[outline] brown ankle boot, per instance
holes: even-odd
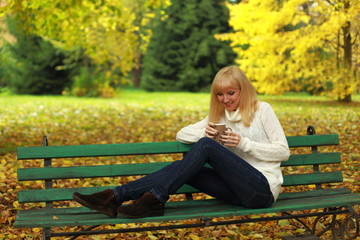
[[[84,195],[77,192],[76,191],[73,195],[73,199],[77,202],[84,206],[97,211],[111,217],[116,217],[117,215],[117,207],[121,206],[122,205],[117,203],[114,195],[113,190],[109,189],[103,191],[88,195]]]
[[[164,215],[164,211],[165,207],[163,203],[162,203],[152,194],[148,192],[146,192],[137,200],[132,204],[127,206],[122,207],[118,207],[117,212],[128,218],[138,218],[154,216],[160,216]]]

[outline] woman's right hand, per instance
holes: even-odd
[[[205,136],[209,138],[214,139],[218,133],[218,132],[215,128],[215,124],[211,122],[209,122],[207,127],[205,129]]]

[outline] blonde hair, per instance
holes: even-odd
[[[239,108],[242,118],[244,125],[248,127],[251,123],[258,105],[256,90],[241,69],[236,66],[229,66],[225,67],[218,71],[213,81],[211,89],[210,107],[209,114],[209,122],[218,123],[225,114],[225,109],[222,103],[218,101],[217,97],[217,93],[223,91],[228,88],[240,88],[239,103]]]

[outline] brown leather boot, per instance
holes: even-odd
[[[130,205],[122,207],[118,207],[117,212],[124,216],[128,218],[139,218],[155,216],[160,216],[164,215],[164,211],[165,207],[163,203],[162,203],[152,194],[148,192],[145,192],[138,200],[134,201],[134,203]]]
[[[73,193],[73,199],[80,204],[91,209],[95,210],[108,216],[113,218],[117,216],[117,207],[121,206],[122,205],[117,203],[114,195],[113,190],[109,189],[103,191],[88,195],[84,195],[77,192]]]

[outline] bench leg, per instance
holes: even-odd
[[[332,231],[333,239],[356,239],[359,235],[360,231],[359,222],[359,216],[355,210],[351,207],[347,207],[348,212],[349,210],[349,215],[345,219],[341,221],[337,220],[333,223],[334,227],[332,227]]]
[[[293,218],[303,225],[309,233],[310,233],[314,236],[319,237],[328,231],[331,231],[332,237],[333,240],[356,239],[359,235],[360,231],[359,222],[359,216],[355,210],[351,207],[346,207],[345,209],[341,208],[325,208],[323,211],[316,214],[317,216],[315,220],[309,225],[303,221],[298,217]],[[319,232],[316,230],[319,229],[317,225],[322,222],[325,224],[324,228]],[[349,214],[345,219],[337,219],[337,216],[341,214]],[[290,216],[293,214],[286,212],[282,214],[285,214]]]
[[[51,238],[51,228],[44,228],[43,231],[43,235],[42,239],[45,240],[50,240]]]

